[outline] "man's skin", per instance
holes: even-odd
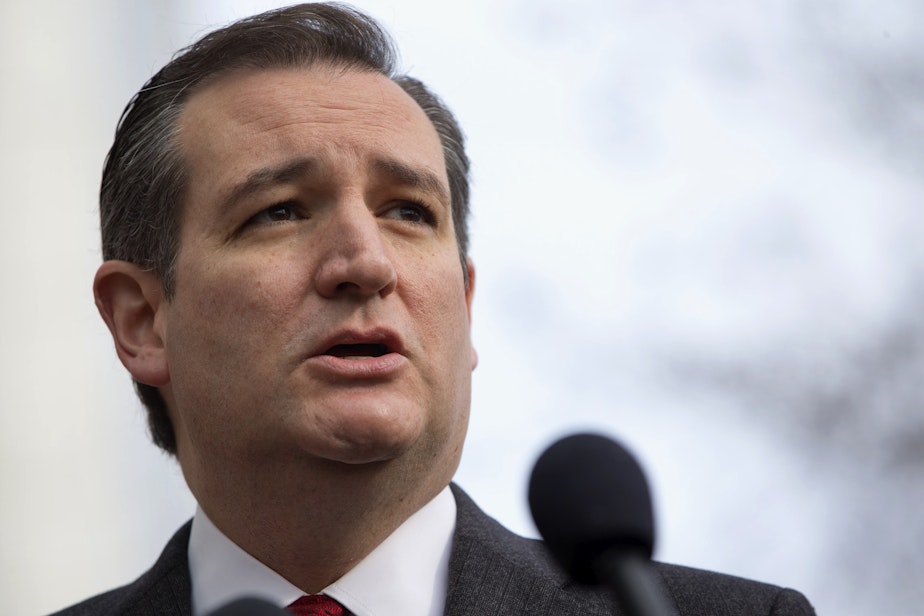
[[[119,357],[136,380],[160,388],[177,435],[179,460],[190,489],[209,518],[234,542],[306,592],[316,593],[345,573],[448,484],[457,468],[468,423],[471,373],[477,361],[470,339],[470,313],[475,273],[470,261],[460,259],[452,220],[447,177],[440,140],[424,112],[399,86],[377,73],[321,65],[313,68],[234,71],[206,84],[190,98],[179,119],[179,145],[189,180],[181,207],[175,294],[167,300],[159,276],[124,261],[107,261],[99,268],[94,285],[97,305],[113,335]]]

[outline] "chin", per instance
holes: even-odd
[[[319,452],[315,455],[330,461],[354,466],[385,463],[400,458],[407,450],[398,447],[365,443],[361,444],[339,443],[325,451]]]
[[[393,424],[388,429],[368,430],[342,430],[326,435],[317,435],[305,443],[304,449],[315,456],[332,461],[354,465],[380,463],[398,459],[408,455],[422,436],[419,430],[396,430]]]

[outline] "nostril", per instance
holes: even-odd
[[[397,281],[397,272],[390,258],[366,258],[367,255],[356,255],[350,258],[335,255],[322,261],[315,275],[315,283],[320,294],[331,299],[336,296],[351,297],[370,297],[374,295],[385,296],[394,291]]]

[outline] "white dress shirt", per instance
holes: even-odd
[[[350,571],[321,592],[342,603],[354,616],[440,616],[443,612],[447,590],[448,568],[452,537],[455,527],[456,505],[448,487],[412,516]],[[204,616],[234,599],[245,597],[260,597],[283,608],[306,593],[248,554],[218,530],[198,507],[193,520],[188,550],[194,616]]]

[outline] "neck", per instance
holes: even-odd
[[[323,473],[316,469],[312,473],[276,472],[271,482],[252,477],[249,482],[236,473],[227,490],[194,490],[201,507],[219,530],[245,551],[281,575],[306,593],[317,593],[344,575],[395,531],[400,525],[437,495],[450,479],[421,484],[407,478],[398,483],[393,480],[394,476],[410,477],[404,473],[394,473],[388,462],[361,466],[324,462]]]

